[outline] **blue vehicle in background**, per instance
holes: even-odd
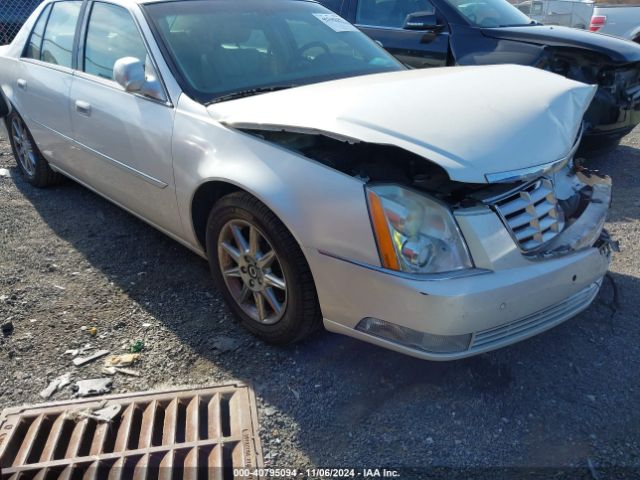
[[[0,0],[0,45],[10,43],[29,16],[41,2],[41,0]]]

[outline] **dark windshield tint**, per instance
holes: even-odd
[[[473,25],[480,27],[494,27],[515,26],[528,25],[534,23],[530,18],[505,0],[445,0],[454,7]]]
[[[216,98],[247,90],[307,84],[350,76],[399,70],[404,68],[385,51],[350,24],[318,4],[304,1],[224,0],[193,0],[145,5],[149,17],[172,59],[185,90],[198,100],[206,103]]]

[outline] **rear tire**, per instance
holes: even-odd
[[[220,199],[211,210],[207,223],[206,244],[213,279],[228,305],[244,327],[263,340],[272,344],[284,345],[299,341],[313,333],[321,324],[322,318],[312,275],[301,249],[289,231],[270,209],[254,197],[244,192],[234,192]]]
[[[41,188],[59,183],[61,179],[61,175],[53,171],[38,149],[36,144],[28,128],[18,113],[14,110],[6,119],[6,124],[10,142],[15,159],[22,174],[31,185]]]

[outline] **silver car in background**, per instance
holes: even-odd
[[[9,136],[20,169],[30,183],[41,188],[69,176],[137,216],[209,260],[215,284],[243,325],[266,341],[283,345],[304,338],[324,322],[325,328],[424,359],[451,360],[505,346],[550,328],[586,308],[594,298],[610,263],[610,241],[603,227],[611,196],[610,180],[574,166],[572,157],[580,138],[582,119],[596,88],[533,68],[509,65],[408,71],[352,25],[313,1],[298,0],[75,1],[47,0],[36,10],[10,46],[0,50],[0,82]]]

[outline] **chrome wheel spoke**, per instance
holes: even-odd
[[[265,299],[276,314],[280,314],[282,307],[281,303],[277,299],[272,288],[266,288],[262,293]]]
[[[225,276],[230,277],[241,277],[240,267],[234,267],[229,269],[228,269],[223,272]]]
[[[237,249],[226,242],[222,242],[220,245],[229,256],[237,263],[239,262],[240,258],[240,253]]]
[[[257,263],[259,267],[264,269],[270,267],[276,257],[274,250],[270,250],[270,251],[264,254],[258,259]]]
[[[272,273],[269,273],[264,275],[264,279],[266,284],[272,287],[278,288],[278,289],[287,291],[286,290],[286,284],[284,280],[284,279],[279,278]]]
[[[249,254],[255,257],[258,252],[259,248],[259,244],[260,236],[256,228],[250,226],[249,231]]]
[[[245,238],[240,229],[237,225],[233,224],[231,226],[231,230],[237,246],[241,253],[244,254],[249,253],[250,249]]]
[[[231,293],[234,300],[244,313],[261,324],[272,325],[281,320],[287,308],[287,284],[280,261],[275,250],[266,237],[256,225],[241,219],[234,219],[227,222],[220,231],[218,242],[218,253],[219,267],[226,286]]]
[[[266,318],[266,313],[264,301],[264,298],[262,294],[257,292],[254,292],[254,299],[258,316],[260,322],[264,322]]]
[[[244,284],[243,285],[238,298],[238,302],[241,304],[247,301],[249,297],[251,292],[248,286]]]

